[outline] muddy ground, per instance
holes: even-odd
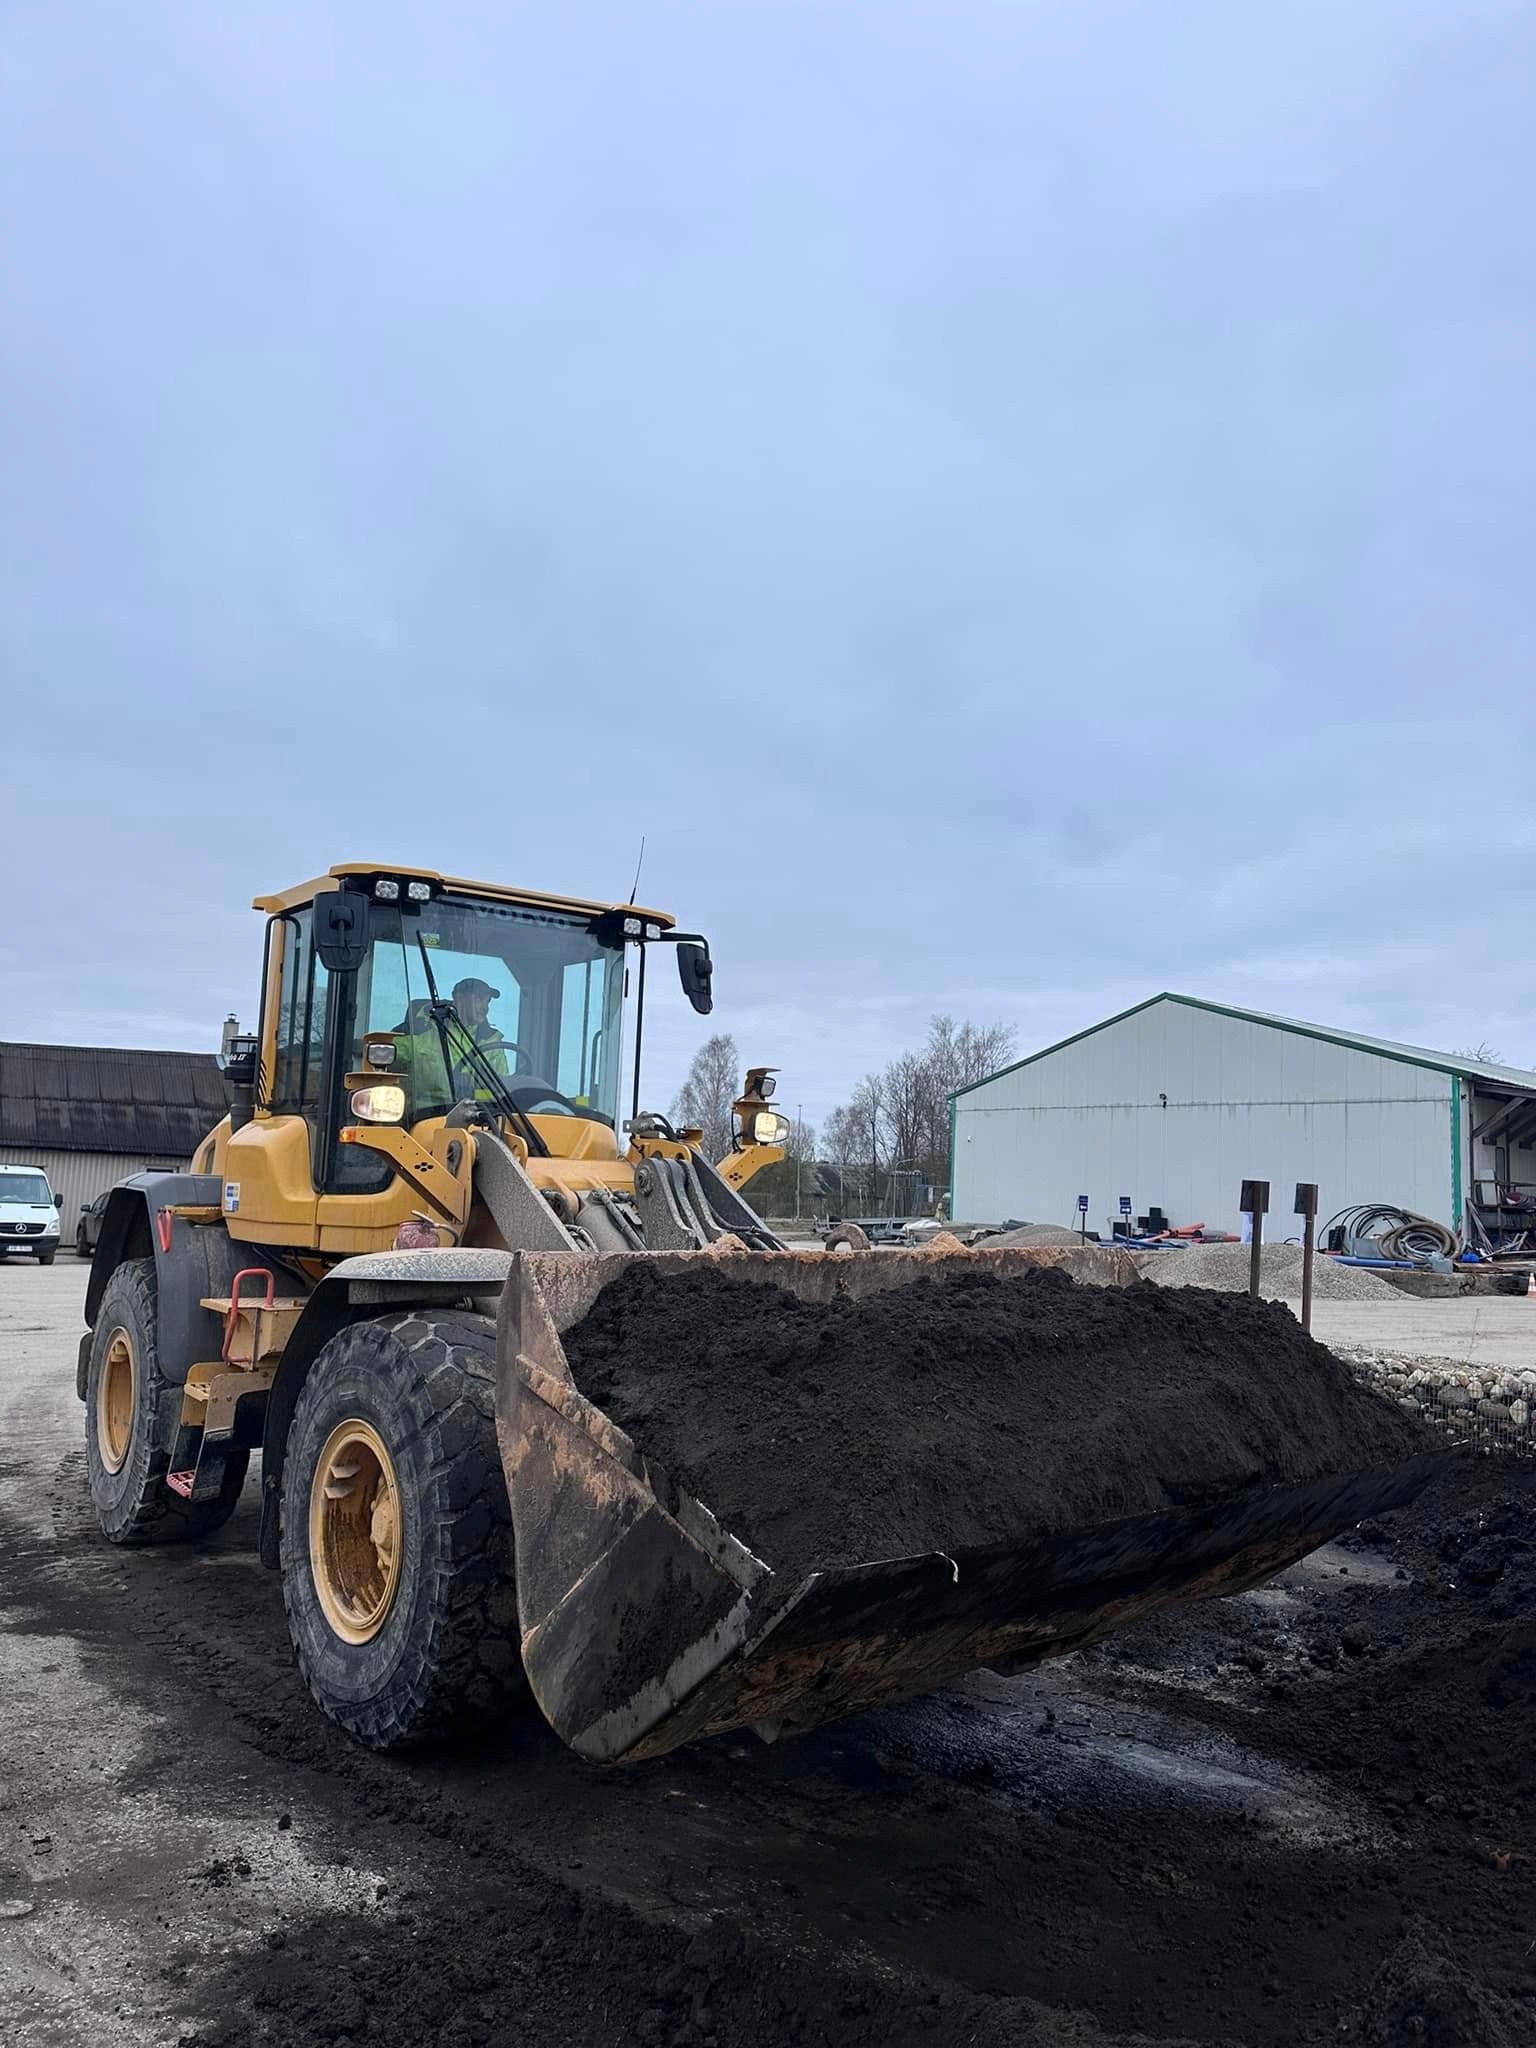
[[[70,1367],[83,1274],[65,1263],[0,1274],[0,2030],[28,2048],[80,2042],[574,2044],[976,2043],[1034,2048],[1353,2043],[1505,2048],[1536,2033],[1536,1644],[1536,1482],[1529,1471],[1469,1463],[1420,1506],[1358,1533],[1257,1593],[1173,1615],[1031,1678],[990,1678],[772,1750],[733,1738],[624,1771],[594,1770],[526,1726],[482,1753],[401,1764],[355,1750],[313,1714],[290,1667],[277,1583],[253,1561],[254,1494],[221,1537],[199,1551],[110,1552],[97,1543],[87,1508]]]

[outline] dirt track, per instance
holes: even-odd
[[[1056,2048],[1195,2041],[1235,2048],[1341,2040],[1493,2046],[1530,2037],[1535,1900],[1527,1674],[1500,1666],[1499,1742],[1486,1742],[1482,1693],[1416,1747],[1414,1711],[1399,1710],[1388,1749],[1369,1737],[1393,1708],[1334,1716],[1388,1676],[1392,1634],[1488,1646],[1501,1578],[1463,1580],[1390,1527],[1307,1563],[1275,1587],[1164,1624],[1035,1680],[991,1679],[773,1751],[734,1739],[626,1772],[595,1772],[529,1729],[494,1753],[403,1765],[353,1750],[310,1710],[290,1666],[277,1583],[253,1561],[251,1502],[206,1550],[115,1554],[97,1543],[85,1501],[71,1368],[83,1270],[0,1272],[0,1544],[0,2006],[25,2048],[90,2041],[568,2043],[970,2042]]]

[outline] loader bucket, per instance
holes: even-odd
[[[789,1575],[774,1572],[577,1388],[562,1339],[627,1265],[644,1258],[663,1274],[707,1258],[723,1273],[819,1302],[910,1284],[948,1263],[942,1252],[753,1253],[717,1251],[587,1257],[556,1253],[517,1253],[502,1297],[498,1336],[497,1426],[513,1517],[522,1658],[537,1704],[563,1740],[594,1761],[640,1761],[701,1737],[748,1725],[768,1738],[936,1688],[979,1666],[1016,1670],[1081,1647],[1173,1601],[1240,1591],[1260,1583],[1356,1521],[1411,1499],[1440,1461],[1434,1452],[1385,1469],[1338,1470],[1304,1485],[1253,1486],[1225,1498],[977,1550],[882,1558]],[[1046,1263],[1110,1285],[1125,1280],[1121,1255],[1048,1249],[954,1253],[970,1269],[1007,1277]]]

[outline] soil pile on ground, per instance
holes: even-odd
[[[1361,2048],[1404,2048],[1404,2044],[1430,2043],[1430,2048],[1516,2048],[1524,2036],[1524,2017],[1515,2001],[1487,1989],[1443,1944],[1420,1932],[1407,1936],[1370,1983],[1358,2024],[1349,2031]]]
[[[577,1386],[765,1560],[781,1571],[1010,1544],[1168,1508],[1206,1505],[1251,1485],[1291,1483],[1404,1461],[1436,1441],[1396,1405],[1364,1388],[1281,1307],[1240,1296],[1156,1289],[1082,1287],[1050,1268],[1003,1279],[971,1272],[928,1277],[862,1297],[810,1305],[766,1284],[729,1278],[706,1266],[670,1275],[637,1261],[606,1289],[564,1341]]]
[[[1078,1660],[1087,1682],[1125,1671],[1127,1693],[1168,1703],[1243,1740],[1260,1726],[1266,1750],[1334,1783],[1369,1814],[1404,1918],[1401,1942],[1378,1960],[1340,2032],[1368,2048],[1435,2042],[1447,2048],[1507,2048],[1536,2036],[1536,1992],[1530,1976],[1528,1923],[1536,1909],[1536,1865],[1530,1845],[1536,1822],[1536,1461],[1462,1454],[1407,1507],[1366,1522],[1262,1593],[1167,1610]],[[1321,1912],[1334,1912],[1348,1878],[1337,1871],[1317,1887]]]
[[[1466,1457],[1418,1503],[1361,1527],[1348,1541],[1374,1545],[1403,1560],[1419,1597],[1409,1602],[1378,1601],[1372,1623],[1352,1638],[1364,1648],[1345,1658],[1342,1682],[1331,1688],[1325,1710],[1314,1693],[1303,1687],[1277,1712],[1275,1733],[1311,1758],[1363,1772],[1390,1803],[1421,1799],[1429,1787],[1498,1837],[1536,1821],[1536,1468],[1529,1463]]]
[[[1240,1292],[1248,1288],[1251,1263],[1251,1246],[1238,1244],[1192,1245],[1183,1251],[1152,1251],[1135,1255],[1144,1276],[1159,1285]],[[1346,1266],[1323,1256],[1314,1261],[1313,1298],[1342,1301],[1401,1300],[1401,1292],[1380,1276],[1362,1268]],[[1299,1301],[1302,1287],[1303,1247],[1281,1242],[1261,1247],[1261,1290],[1268,1296]]]

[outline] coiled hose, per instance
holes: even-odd
[[[1460,1235],[1434,1220],[1390,1204],[1361,1204],[1342,1210],[1326,1222],[1322,1235],[1323,1244],[1333,1245],[1335,1231],[1345,1255],[1353,1257],[1374,1257],[1423,1263],[1434,1257],[1453,1259],[1463,1249]]]

